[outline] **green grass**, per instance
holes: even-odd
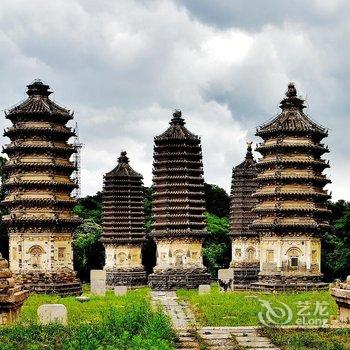
[[[85,295],[90,295],[91,301],[84,303],[80,303],[73,297],[60,298],[55,296],[31,295],[23,306],[21,317],[17,325],[0,327],[0,350],[125,350],[130,349],[169,350],[174,349],[173,345],[175,336],[170,324],[169,320],[161,310],[151,310],[149,293],[147,288],[137,290],[129,291],[126,296],[116,296],[111,292],[107,292],[105,297],[92,296],[85,290]],[[37,308],[44,303],[58,303],[66,305],[68,312],[68,327],[55,324],[43,326],[37,324]]]
[[[311,350],[350,350],[350,329],[341,329],[333,330],[327,329],[307,330],[299,329],[293,330],[266,328],[262,332],[262,334],[269,337],[275,346],[281,347],[286,350],[302,350],[306,349]]]
[[[37,318],[37,310],[40,305],[45,304],[61,304],[65,305],[68,311],[68,321],[69,325],[76,325],[82,323],[99,321],[102,319],[102,315],[112,307],[123,313],[126,306],[138,301],[145,301],[149,303],[150,299],[148,287],[129,291],[126,296],[115,296],[113,291],[107,291],[104,297],[92,295],[89,290],[89,285],[84,285],[83,290],[85,295],[90,297],[90,301],[83,303],[76,301],[74,297],[63,297],[46,295],[32,294],[24,304],[21,310],[21,323],[33,323]]]
[[[279,303],[282,302],[291,308],[293,316],[291,320],[288,324],[296,324],[296,321],[301,318],[298,314],[299,308],[297,302],[308,302],[310,306],[307,311],[313,313],[317,302],[328,302],[327,311],[330,318],[334,318],[337,313],[337,307],[335,302],[328,291],[303,292],[295,293],[287,292],[276,294],[270,293],[238,291],[222,293],[218,289],[217,285],[213,283],[211,294],[199,295],[197,290],[181,290],[177,291],[177,295],[189,303],[196,317],[197,322],[203,326],[255,326],[260,324],[258,314],[266,309],[262,307],[259,299],[268,301],[274,308],[283,306]],[[316,318],[329,318],[327,317],[318,317],[311,314],[310,316],[305,318],[307,323]],[[286,321],[288,318],[277,318],[277,322]]]

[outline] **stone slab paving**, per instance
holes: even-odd
[[[200,335],[208,345],[210,350],[219,349],[223,349],[232,350],[237,349],[237,345],[244,349],[257,350],[269,349],[270,350],[281,350],[274,345],[273,345],[269,339],[260,335],[257,327],[203,327],[199,332]]]
[[[268,338],[264,337],[259,334],[259,327],[203,327],[198,332],[199,337],[202,338],[207,350],[235,350],[239,348],[254,350],[262,350],[266,349],[273,350],[281,350],[273,345]],[[154,306],[161,305],[166,313],[169,315],[173,326],[178,336],[177,350],[199,350],[200,348],[198,337],[196,337],[196,324],[194,316],[186,303],[178,300],[175,291],[151,291],[152,302]]]
[[[195,336],[195,319],[192,313],[188,307],[186,303],[179,301],[176,295],[176,291],[152,291],[151,294],[152,302],[154,306],[161,305],[166,313],[169,315],[173,326],[178,336],[177,349],[180,350],[199,350],[200,348],[198,341]]]

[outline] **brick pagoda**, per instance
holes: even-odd
[[[327,201],[330,197],[323,187],[331,181],[323,174],[323,170],[329,166],[322,158],[323,154],[329,151],[321,141],[328,135],[327,130],[314,122],[304,113],[304,104],[302,99],[298,97],[294,84],[290,82],[286,96],[280,104],[282,112],[271,121],[261,126],[257,131],[256,135],[262,138],[263,142],[258,145],[257,150],[263,155],[257,164],[259,170],[258,181],[258,188],[254,195],[259,201],[254,210],[258,217],[251,226],[251,230],[256,230],[260,236],[260,267],[259,282],[254,285],[262,289],[300,289],[323,288],[327,285],[321,282],[321,244],[320,235],[323,230],[329,230]]]
[[[157,245],[157,263],[153,273],[149,277],[149,285],[156,289],[196,288],[201,284],[209,283],[209,275],[203,265],[202,246],[204,238],[207,234],[204,215],[205,207],[203,170],[200,138],[189,131],[186,127],[180,111],[175,111],[169,127],[163,134],[155,137],[153,178],[154,192],[152,214],[154,221],[152,235]]]
[[[250,287],[250,284],[257,281],[260,267],[259,252],[259,245],[260,247],[259,237],[256,231],[252,230],[249,226],[257,216],[252,212],[252,208],[257,204],[257,199],[251,195],[257,190],[257,184],[256,180],[257,174],[256,162],[253,157],[251,143],[249,141],[245,160],[233,169],[232,175],[230,203],[230,236],[232,240],[232,260],[230,266],[233,270],[233,288],[238,289]]]
[[[81,221],[72,211],[76,201],[69,195],[76,186],[69,177],[75,168],[69,159],[74,151],[73,147],[67,142],[70,137],[74,136],[74,132],[66,126],[67,122],[73,118],[73,114],[68,110],[58,105],[49,98],[50,93],[49,86],[38,81],[28,85],[28,99],[8,111],[5,116],[14,124],[5,130],[4,136],[10,137],[11,143],[5,146],[3,152],[7,154],[9,159],[4,168],[6,179],[3,185],[7,193],[3,202],[10,214],[3,217],[9,236],[10,269],[14,274],[26,287],[38,293],[56,293],[62,295],[77,295],[81,293],[81,285],[73,270],[72,234]]]
[[[121,152],[117,166],[111,171],[104,176],[103,202],[103,226],[104,230],[101,240],[104,245],[106,253],[106,261],[105,265],[107,286],[111,287],[119,285],[133,286],[146,284],[146,274],[142,262],[142,254],[141,252],[142,244],[145,240],[145,230],[144,226],[145,220],[143,201],[143,179],[142,175],[133,170],[129,164],[129,159],[125,152]]]

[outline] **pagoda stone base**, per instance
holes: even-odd
[[[196,289],[199,285],[204,284],[210,284],[210,274],[206,272],[206,269],[169,269],[161,271],[156,271],[155,273],[148,275],[148,284],[152,289],[159,290],[174,290],[182,288],[189,289]]]
[[[62,296],[77,296],[82,294],[82,289],[80,280],[76,277],[75,272],[69,269],[65,269],[58,271],[54,272],[40,271],[32,271],[24,272],[21,274],[15,274],[16,278],[24,287],[32,292],[40,294],[56,294]]]
[[[331,294],[332,296],[335,300],[338,306],[339,314],[339,322],[343,323],[350,324],[350,276],[348,276],[346,282],[344,283],[337,283],[335,287],[336,288],[331,289]]]
[[[10,324],[14,322],[18,319],[20,312],[21,307],[24,302],[29,296],[29,291],[23,289],[21,285],[16,284],[12,273],[8,267],[8,263],[7,260],[3,259],[0,253],[0,325],[5,324]]]
[[[256,290],[271,291],[288,291],[286,290],[295,291],[320,290],[328,290],[329,284],[325,283],[321,281],[323,274],[301,275],[295,275],[269,274],[265,274],[259,273],[259,281],[251,284],[251,288]]]
[[[118,269],[112,270],[108,269],[106,272],[106,284],[107,288],[112,288],[115,286],[130,286],[128,287],[147,285],[147,277],[146,272],[142,269],[137,269],[133,270],[127,269]]]
[[[232,286],[234,290],[241,289],[245,290],[250,288],[252,283],[258,282],[258,277],[260,270],[259,266],[252,266],[248,267],[234,267],[233,270],[233,286]]]

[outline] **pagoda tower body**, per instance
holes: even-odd
[[[49,97],[51,93],[48,86],[37,80],[28,87],[28,99],[6,112],[6,116],[14,125],[6,129],[4,135],[11,139],[11,143],[5,146],[3,152],[7,154],[9,159],[4,168],[6,179],[3,185],[6,193],[3,203],[7,208],[10,214],[3,217],[9,236],[10,269],[14,274],[26,287],[38,293],[55,293],[63,295],[76,295],[81,294],[81,287],[80,282],[75,276],[73,269],[72,236],[74,231],[81,221],[72,211],[75,201],[69,194],[76,186],[69,177],[75,168],[69,160],[74,150],[66,141],[75,134],[66,124],[72,117],[72,113],[53,102]]]
[[[121,152],[116,168],[115,168],[104,176],[103,203],[103,223],[104,231],[101,240],[104,245],[106,253],[106,261],[104,269],[106,270],[106,282],[108,287],[120,285],[133,286],[146,284],[146,274],[142,262],[142,244],[145,240],[145,232],[144,225],[145,221],[143,201],[143,177],[130,167],[128,158],[125,152]]]
[[[249,141],[245,160],[240,164],[233,168],[231,187],[230,214],[230,236],[232,240],[232,260],[230,266],[233,270],[233,278],[234,288],[237,289],[250,287],[250,284],[257,281],[260,268],[260,257],[259,259],[260,244],[259,235],[249,227],[257,216],[252,210],[257,203],[257,199],[251,195],[257,190],[257,184],[256,179],[258,174],[256,166],[256,162],[253,157],[251,143]]]
[[[326,129],[313,122],[303,111],[305,107],[302,99],[298,97],[294,84],[290,83],[286,94],[286,98],[282,100],[280,107],[282,111],[278,116],[258,129],[256,135],[262,138],[263,142],[258,145],[257,149],[263,156],[258,162],[259,174],[257,179],[259,187],[254,195],[259,201],[253,211],[259,216],[250,227],[260,233],[260,268],[259,281],[256,286],[263,289],[299,289],[322,288],[327,285],[321,282],[321,244],[320,235],[323,230],[329,230],[327,201],[330,197],[323,188],[329,181],[322,171],[329,166],[321,157],[328,149],[320,141],[329,134]]]
[[[149,285],[156,289],[196,288],[201,284],[209,283],[210,276],[203,265],[202,250],[203,239],[207,235],[204,215],[205,207],[203,170],[200,138],[187,130],[180,111],[175,111],[169,127],[163,134],[155,137],[153,178],[154,190],[152,214],[154,220],[152,235],[157,245],[157,263],[153,274],[149,275]]]

